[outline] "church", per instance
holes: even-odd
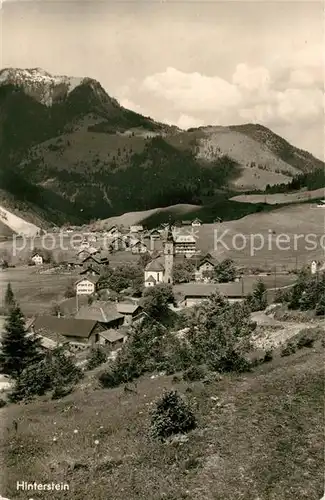
[[[163,250],[163,255],[159,257],[148,263],[145,268],[144,275],[144,283],[145,287],[155,286],[160,283],[166,283],[173,284],[173,270],[175,251],[175,245],[174,239],[171,228],[169,226],[166,239],[164,243]]]

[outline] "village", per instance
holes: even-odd
[[[147,231],[140,224],[124,228],[113,225],[105,230],[83,232],[80,244],[72,251],[66,252],[66,258],[61,258],[60,263],[54,263],[50,251],[38,249],[27,256],[28,268],[37,273],[38,279],[50,277],[53,283],[63,277],[69,278],[68,290],[61,290],[61,295],[66,297],[48,307],[42,314],[27,314],[27,330],[41,336],[43,345],[52,348],[66,341],[78,351],[96,345],[106,345],[112,350],[118,349],[127,338],[128,327],[142,319],[145,313],[141,304],[143,292],[160,284],[169,285],[173,289],[174,301],[168,306],[176,313],[199,304],[218,290],[222,294],[231,302],[242,301],[251,294],[258,279],[262,279],[268,291],[269,301],[274,297],[278,289],[293,285],[295,278],[294,274],[281,272],[277,274],[264,272],[245,273],[229,259],[219,261],[209,253],[203,253],[200,248],[199,229],[202,223],[198,218],[183,224],[173,225],[168,222],[157,228]],[[110,287],[108,276],[114,269],[119,271],[121,284]],[[11,270],[3,258],[2,263],[2,276],[4,281]],[[76,228],[63,229],[63,235],[76,233]],[[322,268],[315,261],[311,266],[311,273]],[[128,280],[130,272],[136,274]],[[19,273],[19,265],[14,272]],[[76,277],[72,282],[70,276]],[[123,290],[123,283],[127,284]]]

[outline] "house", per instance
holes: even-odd
[[[223,220],[219,217],[216,217],[213,222],[216,223],[221,223],[222,221]]]
[[[90,244],[85,238],[84,240],[79,247],[79,251],[84,250],[90,248]]]
[[[124,317],[124,325],[129,325],[135,322],[140,321],[143,317],[143,310],[141,306],[137,304],[128,303],[124,302],[118,302],[114,305],[116,305],[117,312],[123,315]]]
[[[97,242],[97,238],[96,234],[89,232],[91,233],[84,233],[84,236],[86,240],[89,244],[91,243],[95,243]]]
[[[311,274],[316,274],[316,273],[325,271],[325,262],[321,262],[313,260],[310,266]]]
[[[178,302],[178,307],[192,307],[201,303],[209,298],[209,296],[217,291],[217,285],[211,285],[199,284],[201,285],[193,284],[185,284],[189,286],[186,287],[184,283],[180,292]],[[179,288],[175,286],[176,290],[176,294]]]
[[[148,251],[146,244],[139,240],[137,240],[131,245],[131,249],[132,253],[136,254],[140,254],[147,253]]]
[[[200,219],[196,218],[192,221],[192,227],[198,227],[202,225],[202,221]]]
[[[318,261],[314,260],[310,263],[310,273],[313,275],[315,275],[317,272],[319,265]]]
[[[195,237],[191,234],[179,234],[174,236],[175,254],[181,254],[186,255],[188,258],[196,253],[196,241]]]
[[[118,311],[116,303],[107,301],[95,301],[90,305],[86,305],[81,307],[74,317],[77,319],[90,320],[94,320],[102,324],[106,328],[118,328],[123,325],[124,321],[124,315],[119,312]]]
[[[75,284],[76,291],[76,295],[89,295],[93,294],[96,290],[96,284],[98,280],[98,278],[94,276],[85,277],[78,280]]]
[[[99,253],[99,249],[90,246],[86,248],[81,248],[77,253],[77,258],[82,261],[88,256],[91,255],[93,256]]]
[[[38,316],[34,321],[30,328],[31,331],[36,334],[51,340],[60,344],[68,343],[77,344],[85,346],[95,344],[99,339],[99,332],[104,331],[106,328],[95,320],[89,320],[70,318],[60,318],[53,316]]]
[[[67,263],[68,268],[72,270],[79,269],[80,269],[84,266],[83,265],[82,261],[76,258],[72,258],[74,259],[70,259]]]
[[[43,256],[38,253],[36,253],[32,255],[31,260],[36,265],[43,265],[43,260],[44,262]]]
[[[90,264],[81,270],[79,274],[82,276],[100,276],[100,271],[98,267],[95,265]]]
[[[108,238],[112,237],[116,237],[121,235],[121,233],[117,225],[111,225],[105,232],[105,237],[109,237]]]
[[[116,350],[120,348],[127,339],[127,333],[125,330],[121,329],[118,330],[114,329],[108,329],[98,333],[99,337],[98,343],[101,345],[106,345],[109,349],[110,350]]]
[[[243,282],[220,283],[216,284],[208,284],[188,283],[174,286],[175,297],[179,297],[177,300],[179,307],[192,307],[199,304],[203,301],[208,299],[211,294],[219,292],[231,302],[243,301],[247,295],[251,293],[256,282],[256,280],[249,280],[244,287]]]
[[[144,231],[144,229],[142,225],[131,225],[129,231],[130,229],[130,233],[140,233]]]
[[[113,239],[110,243],[109,247],[110,251],[126,251],[129,246],[127,240],[123,238],[120,236],[114,238]]]
[[[100,252],[96,254],[94,254],[86,255],[84,259],[82,261],[83,266],[95,265],[101,267],[99,268],[103,268],[109,265],[109,260],[107,254],[102,253],[104,252]]]
[[[159,240],[161,238],[161,234],[158,229],[154,228],[156,229],[151,230],[148,235],[151,240]]]
[[[196,271],[195,274],[195,280],[198,281],[202,281],[208,275],[213,273],[217,262],[211,257],[206,256],[202,259],[201,259],[197,265]]]

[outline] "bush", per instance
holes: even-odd
[[[156,403],[151,415],[151,425],[153,437],[162,441],[175,434],[183,434],[195,429],[197,424],[195,416],[190,407],[175,390],[169,392],[165,392],[161,398]]]
[[[5,407],[7,403],[6,400],[5,400],[2,398],[0,398],[0,408],[1,408]]]
[[[281,357],[284,357],[289,356],[295,353],[296,351],[296,347],[294,343],[290,342],[282,349],[281,353]]]
[[[273,354],[272,350],[267,350],[265,354],[263,360],[264,363],[269,362],[273,360]]]
[[[297,344],[297,348],[300,349],[304,347],[310,348],[313,347],[314,341],[314,339],[306,335],[304,335],[298,340]]]
[[[53,395],[58,398],[60,393],[65,395],[68,387],[71,393],[72,388],[82,377],[82,370],[74,364],[72,359],[65,353],[63,348],[59,347],[51,352],[47,353],[44,359],[34,364],[30,365],[24,370],[16,381],[12,391],[9,396],[10,401],[15,402],[31,399],[36,396],[42,396],[48,392],[53,390]]]
[[[204,366],[200,365],[198,366],[193,366],[186,370],[183,375],[183,379],[186,381],[190,382],[194,381],[201,380],[206,376],[206,370]]]
[[[87,361],[87,365],[86,366],[87,370],[91,370],[99,366],[107,361],[107,355],[102,348],[98,347],[91,349],[90,357]]]

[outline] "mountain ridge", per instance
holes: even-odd
[[[0,71],[0,188],[18,201],[31,204],[50,221],[59,224],[66,220],[80,221],[117,216],[122,213],[184,203],[204,205],[224,196],[227,191],[233,193],[257,189],[265,189],[266,185],[289,183],[294,175],[325,166],[322,161],[295,147],[265,127],[252,124],[224,127],[215,126],[184,130],[155,121],[125,108],[106,92],[98,81],[87,77],[77,78],[53,75],[39,68],[26,69],[7,68]]]

